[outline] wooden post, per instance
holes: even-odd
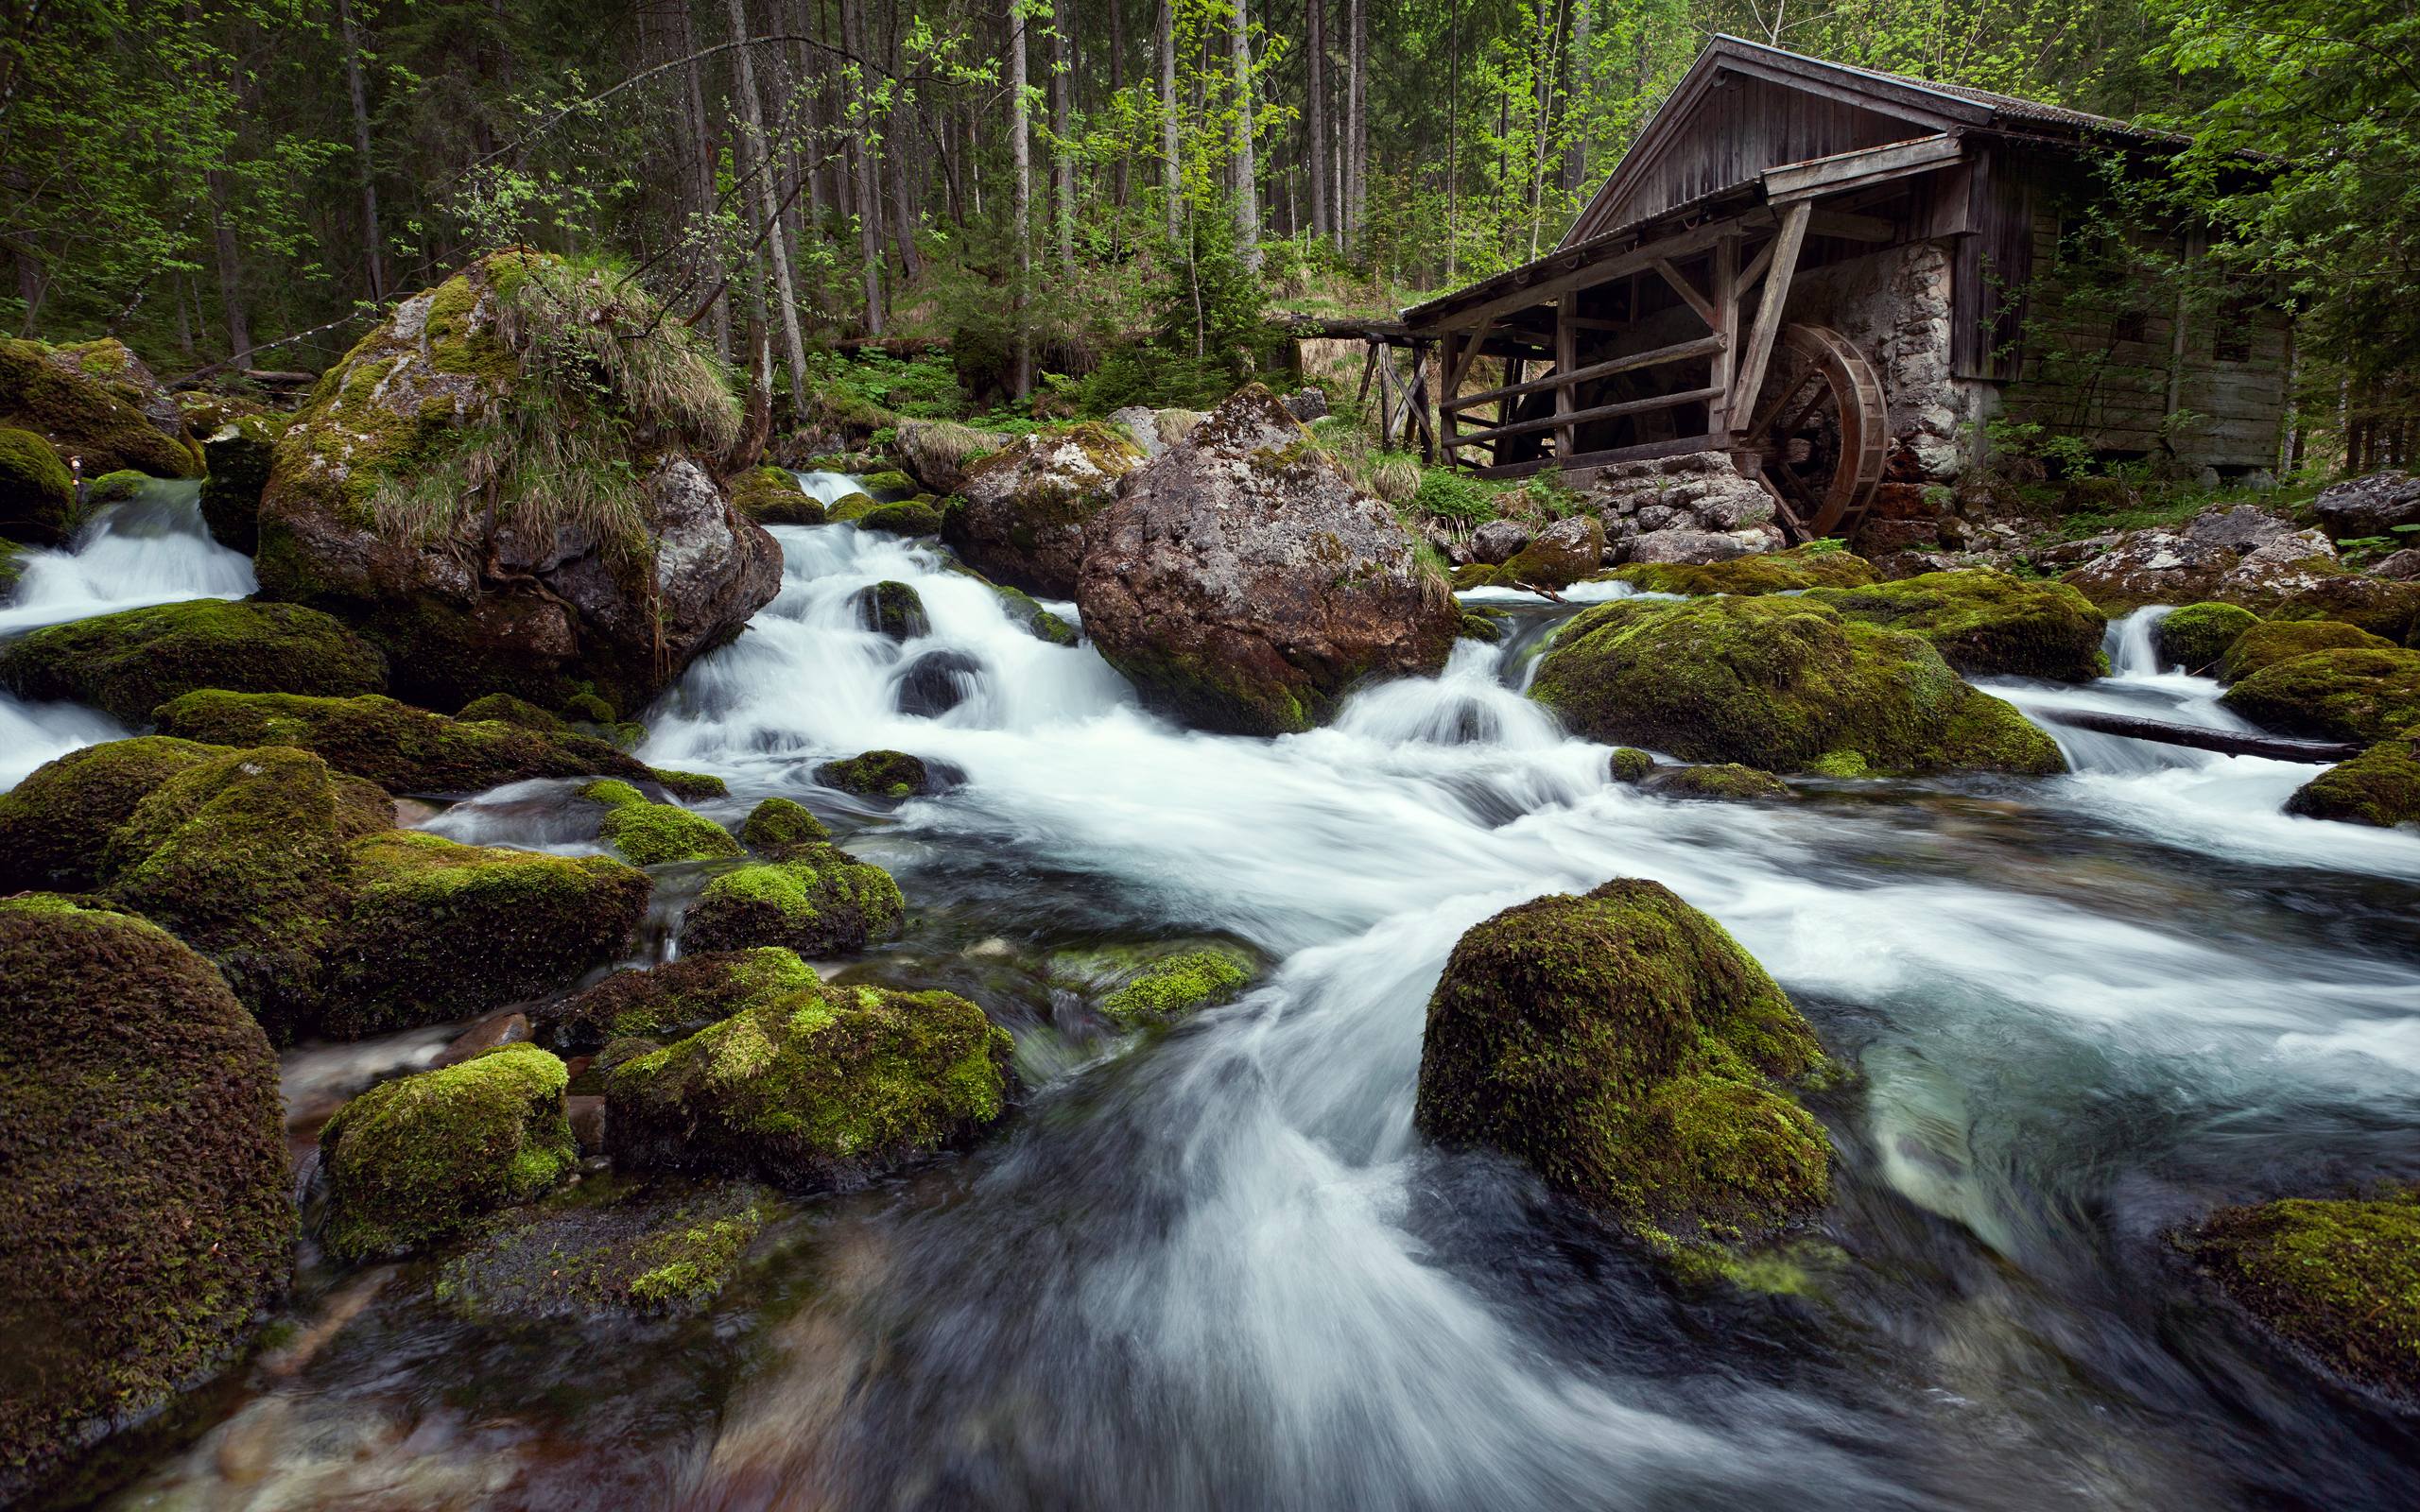
[[[1712,302],[1714,314],[1711,323],[1715,334],[1727,337],[1725,344],[1712,354],[1709,386],[1722,392],[1709,404],[1706,430],[1714,434],[1724,434],[1734,429],[1729,393],[1733,381],[1737,344],[1740,237],[1731,234],[1719,240],[1714,250]]]
[[[1556,302],[1555,360],[1558,381],[1554,392],[1555,414],[1564,421],[1554,430],[1557,456],[1566,458],[1576,455],[1576,429],[1567,420],[1577,405],[1575,379],[1577,334],[1576,325],[1578,292],[1567,292]]]
[[[1756,320],[1750,334],[1730,397],[1729,408],[1732,415],[1751,415],[1782,322],[1784,310],[1811,212],[1811,203],[1803,200],[1786,208],[1761,294]]]
[[[1444,465],[1451,467],[1459,465],[1458,438],[1458,412],[1449,405],[1458,386],[1461,372],[1461,350],[1464,338],[1450,331],[1442,335],[1439,345],[1440,386],[1437,397],[1442,433],[1439,443]]]

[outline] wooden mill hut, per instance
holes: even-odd
[[[1996,418],[2080,438],[2104,456],[2162,456],[2235,476],[2274,465],[2285,410],[2291,337],[2284,313],[2255,301],[2215,311],[2185,299],[2183,280],[2152,276],[2200,249],[2192,229],[2110,223],[2108,184],[2162,169],[2182,140],[2073,110],[1831,62],[1725,35],[1710,43],[1552,252],[1404,312],[1410,342],[1436,350],[1439,444],[1452,462],[1500,479],[1558,468],[1580,483],[1611,465],[1725,452],[1741,472],[1760,478],[1798,531],[1853,532],[1887,482],[1912,495],[1951,480],[1983,455]],[[2079,246],[2093,236],[2140,266],[2081,295]]]

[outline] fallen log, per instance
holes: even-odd
[[[2302,739],[2206,728],[2094,711],[2036,708],[2029,712],[2035,719],[2094,731],[2233,755],[2249,755],[2293,762],[2333,764],[2360,754],[2365,747],[2359,744]]]

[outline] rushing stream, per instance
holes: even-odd
[[[2192,1284],[2162,1236],[2217,1203],[2420,1175],[2420,836],[2285,818],[2278,804],[2313,769],[2059,730],[2078,774],[2050,782],[1808,782],[1791,805],[1672,802],[1604,781],[1605,749],[1570,739],[1516,688],[1537,635],[1561,610],[1525,607],[1508,648],[1463,643],[1444,675],[1361,692],[1330,729],[1269,742],[1187,733],[1145,713],[1096,653],[1031,639],[933,548],[840,526],[775,528],[788,560],[782,596],[651,711],[647,760],[725,776],[727,821],[770,792],[809,800],[856,851],[893,870],[912,905],[908,932],[845,974],[966,992],[1019,1035],[1026,1108],[976,1153],[769,1229],[753,1279],[707,1319],[482,1330],[437,1309],[424,1267],[335,1276],[307,1254],[295,1314],[312,1351],[261,1372],[201,1438],[119,1496],[120,1506],[1180,1508],[1914,1507],[2410,1507],[2420,1470],[2420,1429],[2286,1361]],[[1793,1295],[1685,1296],[1502,1160],[1426,1150],[1409,1126],[1426,999],[1461,931],[1511,902],[1621,875],[1658,878],[1723,922],[1789,988],[1856,1078],[1813,1101],[1841,1153],[1837,1199]],[[1244,1000],[1159,1035],[1121,1040],[1046,984],[1054,952],[1200,936],[1249,944],[1272,969]],[[2156,670],[2139,615],[2112,627],[2114,676],[2087,689],[1996,687],[2031,709],[2066,701],[2221,724],[2213,683]],[[881,746],[954,767],[961,785],[892,810],[815,786],[816,763]],[[586,850],[592,843],[543,786],[459,807],[434,822],[464,838]],[[321,1088],[434,1053],[426,1032],[389,1044],[294,1051],[288,1083]],[[852,593],[886,577],[919,589],[931,631],[902,647],[859,627]],[[959,701],[936,718],[896,713],[901,687],[940,678]],[[8,706],[58,748],[108,735]],[[14,772],[44,758],[10,727],[0,738]],[[157,596],[245,592],[233,574]]]

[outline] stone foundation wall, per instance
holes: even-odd
[[[1899,483],[1949,483],[1966,467],[1985,387],[1955,379],[1950,365],[1952,307],[1951,258],[1946,243],[1928,241],[1893,248],[1798,274],[1787,306],[1789,320],[1832,326],[1876,363],[1889,402],[1893,451],[1885,477]]]

